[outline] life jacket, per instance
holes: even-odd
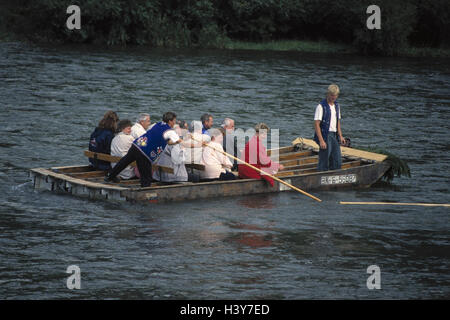
[[[101,153],[110,154],[111,146],[112,139],[114,138],[114,134],[111,130],[107,129],[101,129],[97,127],[91,135],[89,143],[89,151]],[[104,161],[92,158],[88,158],[93,167],[100,170],[109,170],[111,167],[109,162]]]
[[[320,123],[320,128],[322,136],[325,142],[327,142],[331,119],[331,108],[328,103],[327,99],[323,99],[320,104],[322,105],[323,113],[322,120]],[[339,104],[336,100],[335,102],[336,118],[336,126],[338,125],[339,115]],[[317,134],[315,132],[314,137],[314,141],[318,144],[320,144]]]
[[[158,122],[149,130],[146,133],[134,140],[133,144],[140,149],[145,156],[150,160],[152,164],[156,162],[161,154],[164,150],[168,142],[163,138],[163,134],[168,130],[173,130],[167,123],[163,122]]]

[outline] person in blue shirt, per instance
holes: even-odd
[[[314,140],[319,146],[319,154],[318,171],[324,171],[341,169],[341,163],[342,165],[340,144],[346,144],[342,134],[340,121],[341,117],[341,110],[337,98],[340,92],[339,88],[336,84],[332,84],[328,87],[326,99],[324,99],[317,105],[314,118],[314,123],[315,133]]]
[[[89,151],[101,153],[110,154],[111,147],[111,143],[117,130],[117,124],[119,120],[117,114],[113,111],[107,111],[104,115],[102,119],[97,126],[90,136],[89,147]],[[94,169],[101,170],[108,170],[112,167],[109,162],[104,161],[92,158],[89,158],[89,162]]]
[[[210,114],[205,113],[205,114],[202,115],[200,119],[202,123],[202,134],[206,134],[209,135],[208,130],[212,128],[213,124],[213,116]]]
[[[152,164],[156,164],[159,158],[167,145],[174,145],[183,141],[173,129],[173,128],[176,123],[176,114],[172,112],[166,112],[162,118],[163,121],[157,123],[143,135],[134,140],[127,154],[119,160],[119,161],[115,166],[106,176],[104,180],[106,182],[119,182],[117,175],[130,164],[135,161],[139,170],[141,187],[147,187],[151,186],[152,178]]]

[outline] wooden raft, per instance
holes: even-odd
[[[262,180],[248,179],[239,179],[231,181],[219,181],[194,183],[190,182],[171,184],[155,183],[149,188],[141,188],[139,179],[122,180],[118,183],[104,183],[104,178],[106,171],[95,170],[89,165],[75,166],[54,167],[47,169],[40,168],[32,169],[30,173],[36,190],[47,190],[67,193],[78,196],[86,196],[92,199],[108,199],[126,201],[165,202],[200,199],[212,197],[237,196],[270,193],[291,190],[283,184],[276,183],[273,188]],[[317,172],[318,154],[304,139],[302,148],[297,144],[268,151],[268,155],[278,162],[284,165],[284,169],[278,172],[276,176],[295,186],[304,190],[332,190],[339,188],[367,187],[379,180],[389,167],[389,163],[374,161],[374,157],[365,155],[366,161],[355,156],[342,157],[342,169],[324,172]],[[86,151],[85,156],[93,158],[118,161],[118,158],[103,154]]]

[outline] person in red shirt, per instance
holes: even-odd
[[[260,123],[255,126],[256,134],[248,141],[242,153],[241,160],[242,160],[267,173],[271,175],[276,174],[279,170],[283,170],[284,166],[274,161],[267,155],[267,151],[263,143],[267,136],[269,128],[265,123]],[[274,180],[266,174],[263,174],[241,163],[238,166],[239,177],[245,179],[249,178],[252,179],[264,179],[269,182],[273,187],[274,183]]]

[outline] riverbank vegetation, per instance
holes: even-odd
[[[381,30],[369,30],[365,25],[370,14],[365,13],[367,8],[373,2],[362,0],[343,0],[331,2],[323,0],[117,0],[16,0],[0,4],[0,34],[1,38],[17,36],[36,42],[75,43],[85,43],[113,45],[145,45],[163,47],[190,47],[267,50],[291,50],[315,52],[359,53],[367,55],[450,56],[450,3],[446,0],[404,0],[396,1],[380,0],[376,3],[381,9]],[[76,3],[81,9],[81,30],[70,30],[66,27],[67,7]]]
[[[315,41],[305,40],[281,40],[261,42],[237,41],[230,40],[224,44],[224,48],[228,49],[251,50],[261,50],[284,51],[294,51],[318,53],[326,53],[349,54],[357,54],[358,52],[356,48],[350,45],[342,43],[338,43],[322,40]]]

